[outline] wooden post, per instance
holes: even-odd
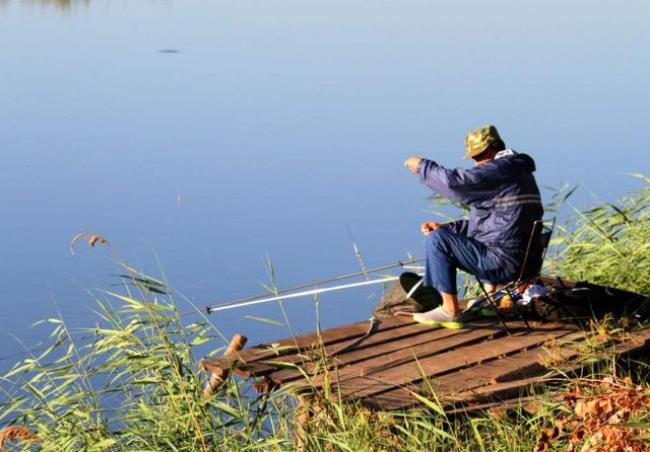
[[[222,385],[229,375],[230,369],[215,369],[209,379],[204,388],[203,393],[206,397],[210,397],[214,395],[215,391]],[[235,334],[231,340],[223,356],[228,356],[238,352],[244,347],[247,341],[246,337],[240,334]]]

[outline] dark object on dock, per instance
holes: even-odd
[[[412,313],[417,312],[424,312],[433,309],[442,303],[442,298],[438,291],[432,288],[420,285],[413,292],[413,288],[421,282],[421,277],[414,273],[410,272],[406,272],[401,274],[398,280],[385,296],[382,299],[372,313],[377,316],[388,315],[392,315],[398,312]]]
[[[204,369],[219,374],[231,369],[241,376],[255,379],[255,388],[262,393],[282,387],[304,398],[317,397],[325,389],[345,401],[360,403],[370,408],[384,410],[426,408],[423,400],[437,400],[448,412],[470,411],[506,401],[512,402],[532,389],[546,387],[549,377],[559,377],[580,371],[587,364],[579,359],[589,350],[597,349],[599,356],[617,357],[644,349],[650,344],[650,328],[594,341],[577,323],[564,321],[532,321],[529,330],[521,320],[508,321],[509,335],[503,326],[494,320],[482,319],[466,323],[462,330],[437,329],[417,324],[408,317],[381,316],[377,321],[372,334],[367,335],[368,321],[327,329],[316,333],[285,339],[269,345],[261,345],[222,357],[206,359],[203,363]],[[590,285],[590,298],[581,300],[575,305],[604,313],[608,305],[612,313],[632,313],[632,305],[641,306],[645,297],[625,298],[631,293]],[[586,284],[548,278],[547,283],[574,295]],[[600,296],[607,295],[608,301],[596,300]],[[616,297],[622,297],[620,303],[614,303]]]
[[[641,321],[650,319],[650,297],[623,290],[585,282],[575,282],[556,277],[541,277],[538,282],[553,289],[548,296],[542,297],[533,304],[535,313],[540,318],[546,320],[565,320],[580,323],[592,318],[601,318],[606,315],[610,315],[615,318],[627,317]]]

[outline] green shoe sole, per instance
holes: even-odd
[[[429,326],[446,328],[449,329],[461,329],[465,326],[462,322],[456,321],[443,321],[423,320],[419,320],[415,318],[413,319],[418,323]]]

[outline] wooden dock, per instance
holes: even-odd
[[[367,321],[332,328],[239,351],[232,348],[226,356],[208,359],[203,362],[204,368],[221,378],[231,370],[241,376],[253,379],[257,391],[268,392],[281,388],[304,396],[315,395],[325,390],[347,402],[358,402],[372,409],[395,410],[425,408],[424,399],[435,400],[451,412],[487,408],[496,404],[504,406],[528,395],[531,389],[543,386],[553,377],[581,370],[585,364],[581,359],[595,350],[611,355],[622,355],[641,350],[650,345],[650,329],[608,337],[593,336],[570,322],[531,322],[531,329],[527,329],[522,321],[508,321],[509,334],[497,320],[482,320],[468,323],[460,330],[433,328],[417,324],[405,317],[385,317],[375,322]]]

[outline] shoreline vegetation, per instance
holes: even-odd
[[[553,397],[547,393],[533,409],[523,402],[521,407],[473,416],[447,416],[435,400],[422,401],[422,412],[372,413],[360,406],[339,404],[327,392],[321,396],[319,415],[314,418],[308,434],[296,439],[296,400],[282,390],[270,395],[257,395],[246,381],[230,376],[213,397],[204,397],[203,388],[208,376],[200,368],[197,350],[217,341],[227,344],[227,340],[204,315],[200,321],[188,323],[164,282],[141,273],[118,259],[124,269],[122,291],[89,292],[96,302],[96,325],[72,332],[62,317],[43,320],[50,330],[46,347],[30,354],[0,378],[0,450],[80,450],[97,451],[148,450],[206,451],[211,450],[312,450],[324,451],[461,450],[646,450],[650,441],[650,384],[647,380],[649,359],[615,363],[600,356],[597,347],[580,359],[602,362],[577,379],[567,380]],[[588,210],[576,210],[557,230],[544,272],[621,288],[650,296],[650,179],[640,175],[641,187],[614,204],[600,203]],[[608,319],[594,323],[589,333],[595,340],[649,325],[635,325],[631,319]],[[103,237],[88,236],[88,244],[102,244]],[[211,351],[210,355],[223,352],[224,346]]]
[[[73,8],[79,6],[89,7],[92,0],[29,0],[23,2],[30,6],[52,7],[60,11],[69,11]],[[0,0],[0,8],[5,7],[9,4],[11,0]]]

